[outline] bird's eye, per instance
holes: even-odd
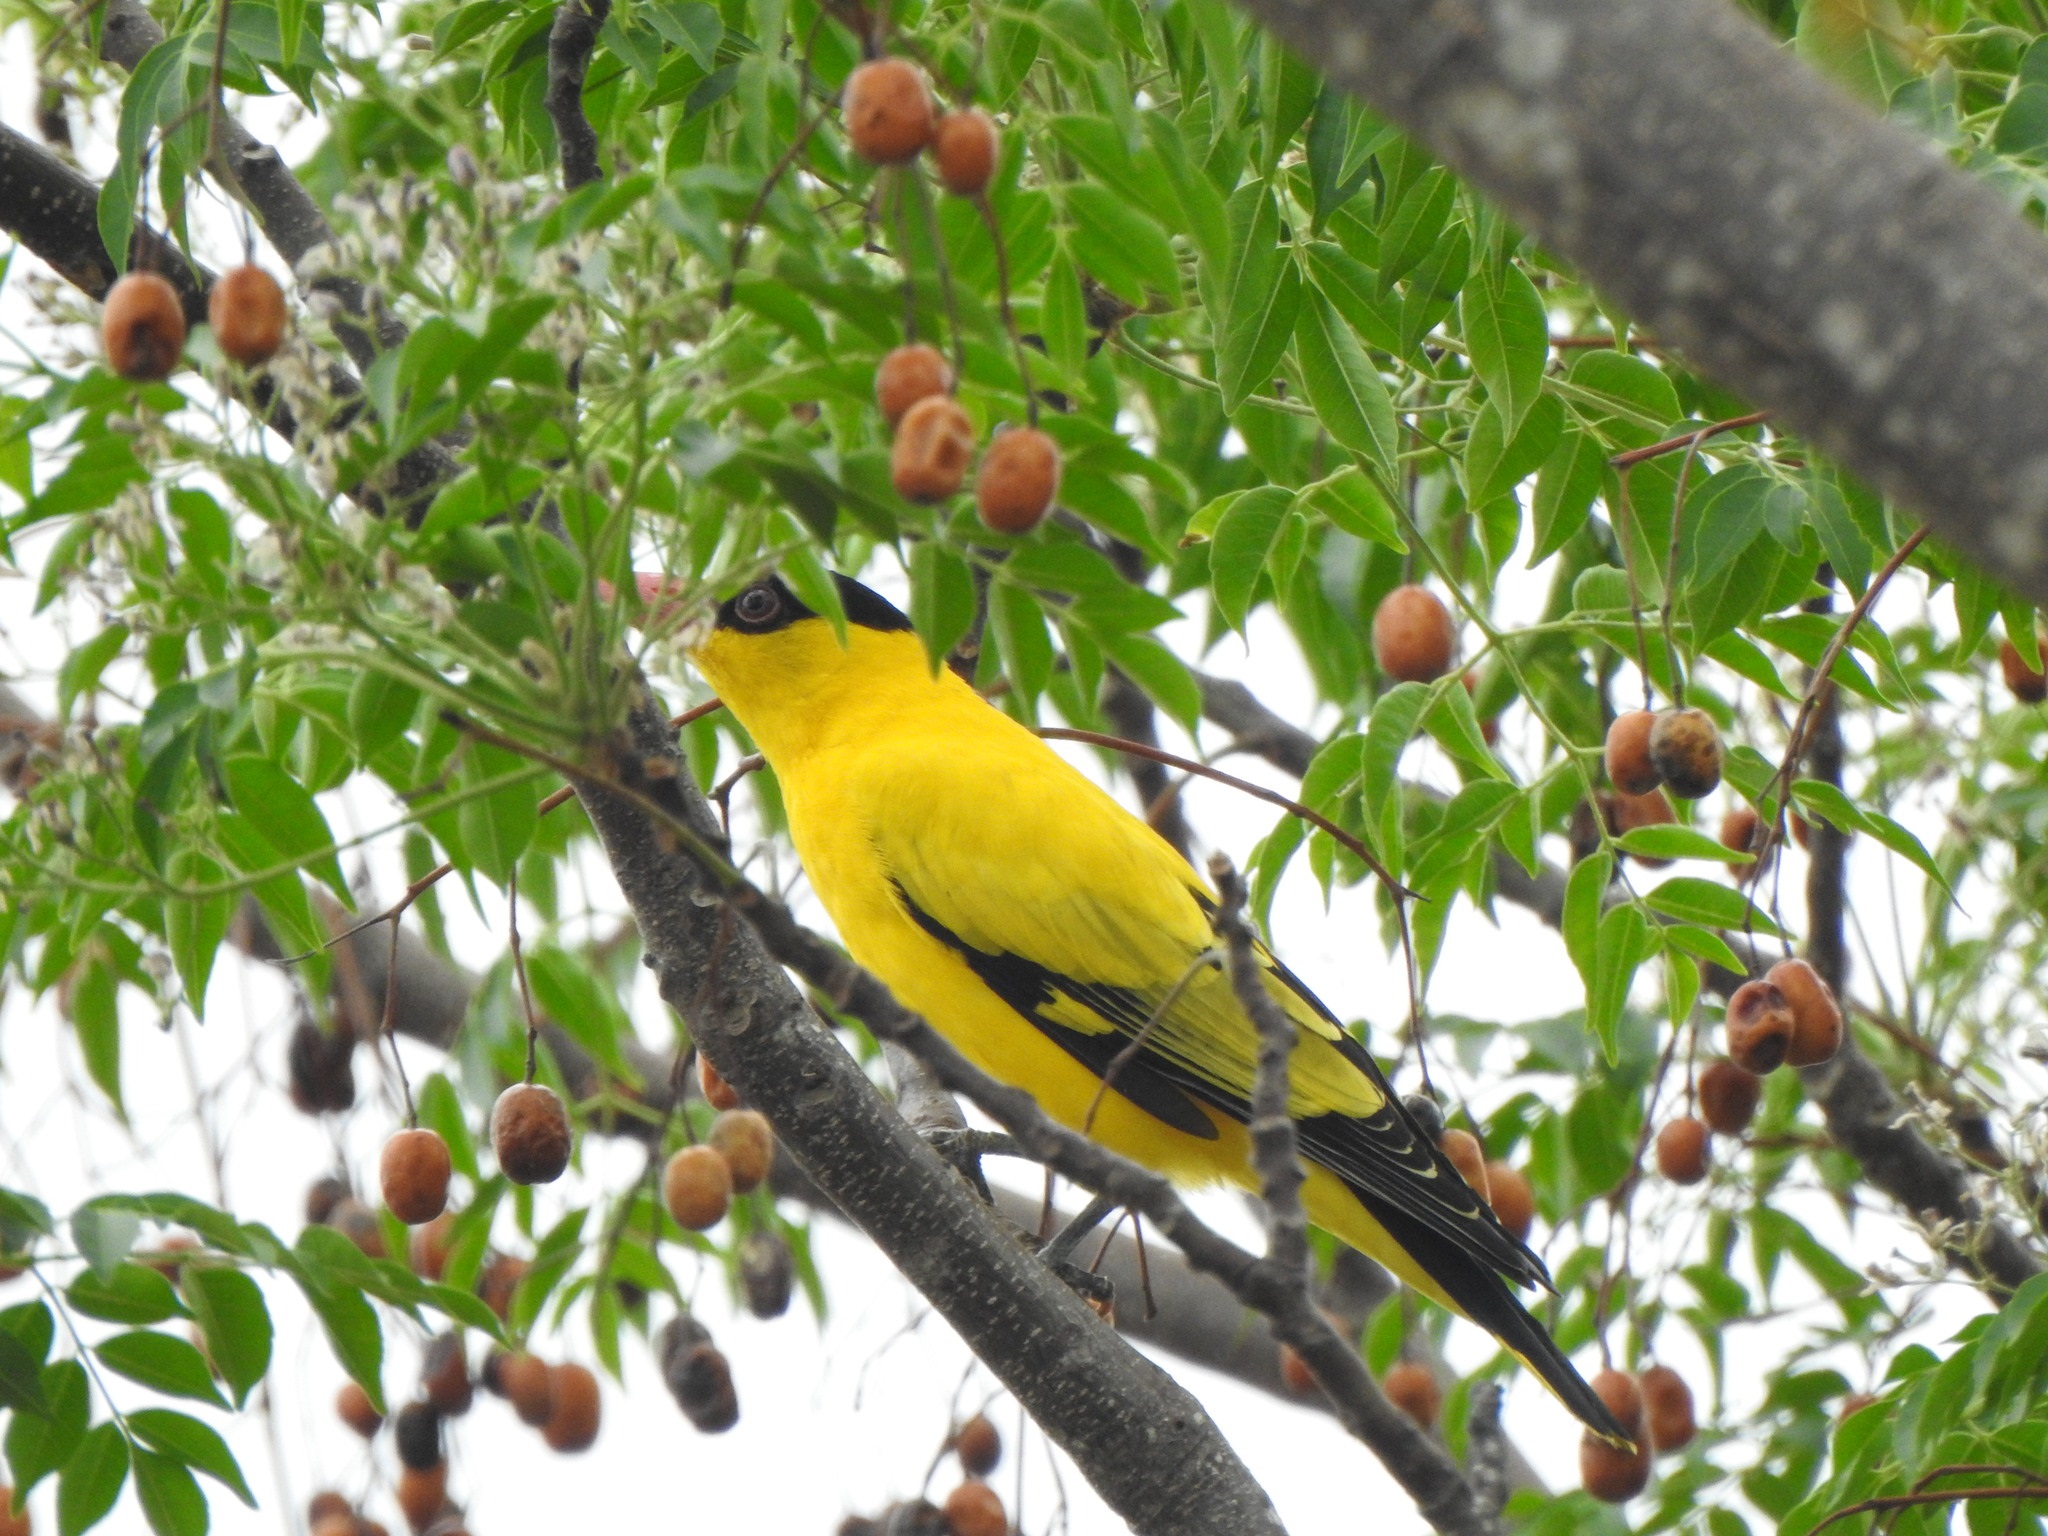
[[[750,624],[765,624],[776,617],[781,607],[781,599],[776,590],[767,583],[746,589],[736,600],[735,612],[740,619]]]

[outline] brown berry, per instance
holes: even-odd
[[[733,1190],[732,1172],[724,1157],[713,1147],[700,1144],[681,1148],[667,1161],[662,1184],[664,1203],[677,1224],[688,1230],[706,1230],[723,1219],[730,1207]]]
[[[1526,1241],[1533,1226],[1535,1203],[1533,1189],[1526,1175],[1504,1162],[1491,1159],[1486,1165],[1489,1202],[1502,1226],[1519,1241]]]
[[[1480,717],[1479,724],[1482,739],[1485,745],[1492,747],[1496,745],[1499,737],[1499,722],[1497,716]],[[1477,681],[1472,673],[1466,672],[1461,680],[1468,698],[1476,699]]]
[[[1672,794],[1691,801],[1705,798],[1721,781],[1722,748],[1718,730],[1710,716],[1699,708],[1674,709],[1658,715],[1648,737],[1649,759]]]
[[[221,353],[245,367],[254,367],[268,361],[281,347],[287,321],[285,300],[277,281],[261,268],[252,264],[233,269],[216,279],[208,298],[209,322]]]
[[[447,1502],[447,1469],[445,1461],[430,1468],[402,1467],[397,1483],[396,1501],[409,1526],[416,1532],[423,1532],[438,1518]]]
[[[680,1320],[662,1333],[658,1349],[665,1385],[687,1418],[700,1433],[718,1434],[730,1429],[738,1420],[739,1408],[728,1359],[709,1340],[709,1335],[691,1320],[685,1324]]]
[[[167,1235],[159,1245],[156,1254],[146,1257],[138,1257],[138,1261],[161,1274],[175,1286],[181,1282],[186,1256],[202,1252],[202,1246],[196,1237],[188,1233],[176,1232]]]
[[[376,1213],[361,1201],[349,1197],[337,1202],[330,1214],[328,1225],[339,1231],[369,1257],[379,1259],[386,1257],[387,1253],[383,1226]]]
[[[1732,994],[1727,1005],[1726,1024],[1729,1057],[1736,1065],[1756,1075],[1764,1075],[1784,1063],[1789,1050],[1795,1023],[1785,996],[1768,980],[1747,981]]]
[[[103,345],[109,366],[120,376],[137,381],[160,381],[169,377],[179,362],[187,335],[186,320],[177,290],[163,277],[153,272],[131,272],[117,280],[106,293],[102,322]]]
[[[1793,1017],[1792,1036],[1785,1055],[1786,1064],[1796,1067],[1816,1066],[1833,1058],[1841,1048],[1844,1034],[1843,1017],[1831,988],[1805,960],[1787,958],[1767,970],[1765,979],[1783,995]]]
[[[1605,739],[1604,760],[1610,782],[1618,792],[1633,796],[1647,796],[1661,785],[1661,777],[1650,756],[1649,739],[1658,717],[1646,709],[1622,713],[1610,725]]]
[[[307,1524],[314,1525],[335,1516],[343,1516],[353,1520],[355,1516],[354,1506],[346,1497],[335,1491],[325,1490],[315,1493],[309,1501],[307,1512]]]
[[[2048,699],[2048,675],[2030,667],[2012,641],[2008,639],[2001,642],[2000,663],[2005,683],[2016,699],[2025,704],[2039,704]]]
[[[1735,807],[1726,813],[1720,825],[1718,841],[1732,853],[1758,855],[1767,835],[1761,817],[1754,807],[1744,804]],[[1737,883],[1749,883],[1765,872],[1771,857],[1766,855],[1745,863],[1730,861]]]
[[[445,1455],[442,1434],[442,1415],[429,1402],[415,1401],[402,1406],[393,1418],[393,1439],[400,1462],[405,1466],[421,1470],[427,1470],[444,1463]]]
[[[417,1276],[430,1282],[439,1282],[444,1276],[453,1238],[455,1213],[445,1211],[409,1233],[408,1254],[411,1267]]]
[[[971,198],[983,194],[993,174],[997,152],[997,131],[991,119],[979,110],[969,109],[942,114],[934,125],[930,147],[940,181],[954,195]]]
[[[460,1336],[452,1332],[438,1335],[429,1342],[422,1362],[421,1391],[426,1401],[444,1416],[460,1416],[468,1411],[473,1401],[473,1387],[466,1356]]]
[[[1703,1070],[1697,1084],[1700,1115],[1716,1134],[1732,1137],[1744,1134],[1753,1118],[1761,1096],[1762,1078],[1727,1059],[1718,1059]]]
[[[418,1128],[399,1131],[386,1142],[380,1160],[380,1185],[385,1205],[403,1222],[416,1227],[441,1215],[445,1208],[452,1169],[450,1152],[443,1138],[434,1130]]]
[[[1795,813],[1790,817],[1790,826],[1793,840],[1802,851],[1809,850],[1811,843],[1811,825],[1802,817]]]
[[[551,1371],[552,1409],[542,1428],[544,1442],[556,1452],[573,1453],[585,1451],[593,1444],[598,1434],[601,1402],[598,1382],[594,1374],[584,1366],[570,1362],[553,1367]]]
[[[1643,1425],[1643,1403],[1639,1385],[1632,1375],[1607,1367],[1596,1375],[1590,1385],[1612,1416],[1632,1438],[1639,1438]]]
[[[335,1401],[336,1414],[347,1426],[366,1439],[374,1437],[383,1424],[383,1416],[373,1404],[367,1391],[357,1382],[350,1380],[338,1390]]]
[[[1667,1123],[1656,1136],[1655,1151],[1658,1170],[1666,1179],[1681,1185],[1697,1185],[1707,1177],[1711,1160],[1707,1126],[1697,1118],[1684,1116]]]
[[[367,1527],[350,1509],[326,1514],[309,1525],[309,1536],[365,1536]]]
[[[1038,526],[1051,509],[1060,481],[1061,457],[1058,446],[1050,436],[1031,427],[1016,427],[995,436],[977,469],[975,494],[979,518],[990,530],[1013,535],[1027,534]]]
[[[878,166],[910,162],[931,141],[934,129],[934,104],[919,70],[902,59],[885,58],[862,64],[849,75],[843,93],[843,119],[849,142],[861,157]]]
[[[1645,1443],[1632,1450],[1625,1450],[1600,1439],[1588,1432],[1581,1439],[1580,1458],[1582,1488],[1593,1497],[1609,1504],[1622,1504],[1642,1492],[1647,1485],[1651,1470],[1651,1452]]]
[[[1382,1389],[1389,1401],[1425,1429],[1434,1427],[1441,1413],[1443,1395],[1434,1373],[1424,1364],[1402,1360],[1389,1369],[1382,1383]]]
[[[948,396],[929,396],[910,407],[898,426],[891,452],[891,481],[898,493],[913,502],[936,503],[948,499],[961,489],[974,452],[975,438],[972,422],[962,407]]]
[[[303,1021],[294,1029],[287,1051],[289,1094],[296,1108],[309,1115],[346,1111],[356,1102],[352,1064],[355,1036],[345,1031],[329,1033],[310,1021]]]
[[[502,1319],[506,1318],[516,1289],[526,1276],[530,1266],[527,1261],[503,1254],[492,1254],[484,1265],[478,1279],[478,1293],[487,1306]]]
[[[977,1414],[962,1425],[953,1439],[953,1448],[965,1473],[973,1477],[986,1478],[1000,1462],[1002,1444],[999,1432],[989,1419]]]
[[[746,1304],[751,1314],[764,1320],[779,1317],[787,1311],[793,1294],[794,1277],[794,1258],[788,1243],[780,1234],[770,1229],[756,1228],[741,1241],[738,1251],[739,1270]]]
[[[944,1502],[943,1515],[947,1536],[1005,1536],[1009,1529],[1006,1511],[999,1496],[985,1483],[969,1479],[953,1489]]]
[[[1290,1345],[1283,1342],[1278,1347],[1278,1360],[1280,1376],[1286,1387],[1295,1394],[1306,1396],[1320,1390],[1319,1384],[1303,1357]]]
[[[1646,1425],[1652,1447],[1659,1452],[1670,1452],[1682,1449],[1694,1439],[1697,1429],[1692,1394],[1684,1379],[1669,1366],[1655,1365],[1640,1374],[1640,1386],[1644,1404]]]
[[[1455,1128],[1444,1131],[1439,1140],[1439,1148],[1468,1184],[1485,1200],[1489,1195],[1486,1161],[1483,1149],[1477,1138],[1469,1132]]]
[[[501,1169],[511,1181],[524,1185],[548,1183],[560,1177],[570,1160],[571,1134],[567,1113],[559,1097],[545,1085],[526,1083],[509,1086],[497,1099],[492,1112],[490,1126],[493,1149]]]
[[[493,1374],[500,1392],[523,1423],[537,1428],[547,1424],[553,1412],[554,1378],[550,1366],[531,1354],[519,1352],[499,1355]]]
[[[772,1166],[775,1144],[772,1128],[765,1116],[756,1111],[743,1109],[723,1112],[715,1120],[707,1135],[708,1144],[722,1156],[729,1170],[732,1194],[750,1193],[765,1181]]]
[[[704,1097],[714,1110],[723,1111],[737,1108],[741,1101],[738,1092],[718,1071],[708,1058],[700,1053],[697,1058],[699,1082]]]
[[[912,406],[929,397],[949,395],[955,383],[952,368],[938,349],[927,344],[917,343],[897,347],[883,357],[876,371],[875,392],[877,403],[889,425],[893,430]],[[700,1070],[715,1071],[700,1054]]]
[[[308,1188],[304,1208],[306,1224],[327,1225],[336,1205],[353,1193],[347,1181],[335,1176],[327,1176],[317,1180]]]
[[[1376,662],[1381,673],[1399,682],[1430,683],[1449,671],[1454,654],[1455,634],[1451,615],[1440,599],[1420,585],[1397,586],[1382,599],[1374,614],[1372,624],[1372,642]]]
[[[1645,795],[1635,795],[1619,791],[1613,796],[1614,828],[1618,835],[1643,827],[1673,824],[1676,820],[1675,812],[1661,787]],[[1646,868],[1665,868],[1673,862],[1669,859],[1633,854]]]

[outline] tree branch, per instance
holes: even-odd
[[[1244,0],[1245,8],[1336,83],[1403,126],[1706,373],[1813,438],[1825,451],[1917,512],[2003,582],[2048,602],[2048,394],[2037,387],[2039,359],[2048,353],[2048,246],[1984,183],[1948,165],[1934,146],[1870,112],[1804,67],[1742,7],[1715,0],[1473,0],[1420,6],[1409,0]]]
[[[545,104],[557,135],[564,187],[569,192],[601,179],[598,137],[584,110],[582,101],[589,58],[611,9],[611,0],[558,0],[550,30]]]

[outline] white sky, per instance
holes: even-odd
[[[726,1437],[696,1435],[666,1397],[643,1350],[627,1344],[625,1391],[606,1381],[605,1425],[595,1449],[573,1463],[555,1458],[493,1398],[451,1427],[452,1489],[480,1535],[553,1529],[702,1527],[828,1533],[847,1511],[870,1513],[918,1489],[956,1403],[979,1407],[993,1383],[862,1238],[825,1219],[813,1231],[833,1310],[821,1329],[801,1305],[771,1324],[735,1312],[717,1275],[676,1254],[679,1278],[733,1361],[743,1416]],[[34,1191],[61,1213],[95,1191],[166,1187],[216,1199],[206,1128],[223,1144],[231,1209],[295,1235],[305,1186],[344,1155],[361,1185],[373,1185],[376,1152],[398,1116],[359,1052],[360,1106],[337,1128],[297,1115],[281,1092],[289,1000],[276,975],[226,955],[216,972],[204,1026],[180,1011],[165,1032],[132,1004],[122,1048],[134,1126],[111,1125],[53,1007],[0,997],[0,1182]],[[342,1375],[291,1286],[266,1285],[278,1331],[273,1373],[274,1415],[219,1419],[266,1511],[252,1514],[210,1487],[217,1531],[276,1532],[281,1494],[295,1528],[309,1490],[326,1485],[370,1497],[369,1513],[401,1526],[387,1493],[393,1466],[385,1441],[371,1454],[333,1419],[330,1402]],[[1423,1528],[1371,1456],[1325,1416],[1178,1366],[1298,1534],[1357,1530],[1362,1522],[1389,1535]],[[1577,1006],[1581,985],[1555,936],[1503,902],[1498,930],[1465,907],[1456,915],[1428,1001],[1434,1010],[1510,1022]],[[1366,893],[1340,891],[1328,911],[1300,863],[1274,909],[1282,955],[1339,1013],[1390,1028],[1406,1006],[1398,969],[1383,957]],[[44,539],[23,541],[31,580],[0,579],[0,674],[48,708],[50,673],[64,646],[63,614],[28,616]],[[1227,640],[1206,664],[1247,677],[1279,713],[1314,727],[1312,686],[1286,632],[1267,612],[1253,623],[1251,646]],[[1099,1533],[1121,1528],[1068,1464],[1056,1477],[1042,1437],[1031,1434],[1024,1458],[1024,1528]],[[1508,1430],[1558,1486],[1576,1480],[1577,1427],[1526,1378],[1508,1394]],[[1808,1328],[1825,1327],[1833,1312],[1799,1306],[1728,1339],[1732,1405],[1738,1414],[1758,1396],[1762,1371]],[[1198,782],[1187,793],[1193,825],[1241,862],[1273,818],[1221,786]],[[1839,1250],[1865,1260],[1925,1252],[1913,1235],[1867,1214],[1851,1240],[1829,1200],[1792,1195],[1793,1208]],[[1696,1241],[1695,1203],[1651,1182],[1639,1198],[1638,1267]],[[640,1169],[639,1150],[587,1140],[581,1173],[542,1193],[541,1230],[565,1201],[623,1187]],[[33,72],[25,26],[0,34],[0,120],[32,132]],[[20,283],[36,263],[21,255],[0,299],[0,368],[49,338],[33,331]],[[480,968],[502,948],[503,908],[478,916],[452,890],[445,901],[458,951]],[[1891,903],[1880,854],[1864,840],[1853,851],[1852,885],[1873,913]],[[385,823],[390,807],[363,793],[328,804],[336,831]],[[1661,1351],[1706,1396],[1705,1364],[1682,1327],[1666,1326]],[[396,1401],[413,1379],[409,1325],[392,1319],[386,1383]],[[995,1411],[1008,1445],[996,1485],[1016,1515],[1016,1407],[1004,1399]],[[630,1007],[643,1039],[666,1043],[671,1028],[644,980]],[[1953,1283],[1933,1291],[1937,1340],[1978,1303]],[[1235,1198],[1209,1196],[1203,1208],[1242,1241],[1256,1242],[1256,1228]],[[393,851],[378,847],[367,856],[372,889],[390,893],[401,883]],[[1452,1337],[1453,1362],[1488,1359],[1491,1345],[1462,1325]],[[1403,765],[1447,786],[1456,782],[1446,764],[1418,746]],[[591,1361],[580,1322],[539,1352]],[[231,255],[240,238],[213,216],[202,254]],[[1524,581],[1507,599],[1525,618],[1540,600],[1540,586]],[[40,1529],[55,1530],[53,1481],[33,1501]],[[130,1491],[107,1529],[144,1528]],[[1902,581],[1887,610],[1912,613],[1918,583]],[[591,870],[601,909],[620,910],[602,869]],[[1912,884],[1902,877],[1908,942],[1918,929]],[[414,1081],[433,1066],[432,1052],[407,1046]],[[115,1380],[123,1407],[143,1406],[151,1394]],[[31,1281],[0,1288],[0,1305],[27,1298]],[[73,640],[97,630],[97,615],[70,620]],[[1288,783],[1241,758],[1233,772]],[[956,1476],[949,1463],[931,1483],[940,1499]],[[110,130],[83,141],[102,163]],[[1804,1294],[1792,1278],[1780,1284],[1788,1303]],[[1859,1381],[1868,1367],[1839,1361]]]

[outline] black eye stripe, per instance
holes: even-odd
[[[779,578],[770,578],[742,590],[719,607],[715,627],[750,634],[771,634],[803,619],[816,617],[816,612],[798,598]],[[882,632],[909,631],[912,627],[909,618],[878,594],[848,577],[834,575],[848,623],[856,627]],[[773,602],[772,608],[754,606],[763,597]]]

